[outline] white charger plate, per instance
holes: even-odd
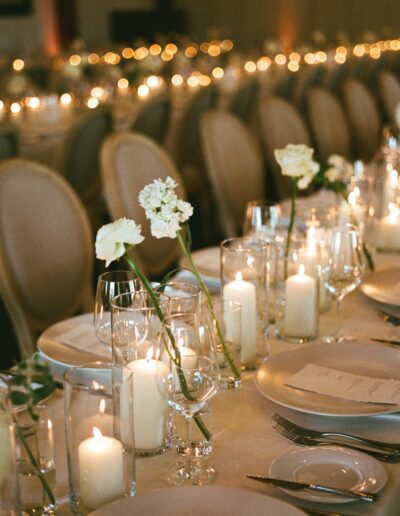
[[[313,364],[377,378],[396,379],[400,380],[400,350],[386,347],[379,347],[368,343],[345,342],[334,344],[316,343],[271,356],[268,361],[260,366],[255,375],[256,386],[260,393],[277,404],[302,412],[320,415],[350,417],[364,416],[391,413],[400,411],[400,405],[365,403],[346,400],[329,396],[293,388],[285,385],[286,380],[309,364]]]
[[[75,327],[84,324],[93,324],[93,313],[87,313],[61,321],[51,326],[44,331],[39,338],[37,344],[38,349],[43,358],[49,362],[54,376],[56,380],[62,381],[64,372],[71,367],[94,361],[111,362],[111,352],[104,347],[104,352],[100,354],[93,353],[87,350],[84,345],[80,349],[64,344],[58,340],[60,335],[64,334]]]
[[[400,267],[390,267],[372,272],[365,277],[361,286],[361,291],[368,297],[378,302],[393,305],[400,306]]]
[[[319,484],[340,489],[376,493],[382,489],[387,481],[387,473],[383,465],[369,455],[353,450],[336,447],[311,447],[294,450],[278,456],[271,464],[269,468],[269,476],[296,482]],[[356,501],[355,499],[342,496],[308,490],[291,490],[279,487],[282,491],[296,498],[326,503],[343,503]]]
[[[285,502],[260,494],[245,490],[218,486],[187,486],[183,487],[173,487],[150,492],[143,495],[117,500],[91,513],[91,516],[125,516],[129,514],[152,516],[176,516],[180,515],[211,516],[267,516],[273,515],[286,516],[304,516],[304,512]]]

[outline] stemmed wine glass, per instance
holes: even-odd
[[[94,325],[96,336],[102,344],[111,349],[112,345],[111,328],[111,304],[114,298],[119,295],[129,293],[133,293],[140,290],[141,286],[140,282],[136,276],[132,271],[121,271],[111,271],[101,274],[98,279],[95,299],[94,316]]]
[[[197,414],[217,392],[219,383],[219,369],[213,334],[207,324],[202,322],[200,315],[193,313],[180,313],[165,317],[162,331],[160,337],[162,341],[161,354],[156,373],[158,387],[161,394],[172,408],[185,417],[187,434],[186,441],[188,449],[182,462],[177,462],[169,472],[167,480],[174,485],[180,485],[186,483],[197,485],[206,484],[212,479],[216,470],[211,466],[204,464],[201,457],[196,456],[195,448],[192,444],[192,426],[193,418],[201,430],[203,423]],[[207,434],[207,428],[202,428],[203,434]]]
[[[329,258],[327,263],[323,268],[323,280],[326,287],[336,301],[337,313],[337,325],[333,339],[336,343],[347,339],[340,335],[341,327],[341,308],[344,297],[355,289],[361,282],[365,268],[362,247],[357,229],[353,226],[349,224],[334,226],[330,231],[327,244],[327,250],[329,254]]]

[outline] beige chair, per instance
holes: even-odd
[[[354,139],[356,146],[356,157],[365,161],[370,161],[374,156],[380,145],[382,128],[382,121],[374,98],[367,88],[361,81],[352,78],[343,82],[343,98],[346,110],[352,130]]]
[[[179,247],[175,239],[164,238],[158,239],[151,236],[149,223],[145,216],[145,212],[138,202],[138,196],[143,187],[158,178],[165,179],[168,175],[175,179],[180,187],[176,191],[179,198],[185,198],[185,193],[182,180],[167,153],[158,145],[146,136],[136,133],[119,133],[110,136],[104,141],[101,151],[101,173],[106,204],[110,215],[113,220],[125,217],[135,220],[141,227],[145,240],[133,250],[133,254],[143,272],[151,276],[162,274],[176,262],[180,255]]]
[[[162,94],[149,99],[148,101],[144,102],[132,125],[131,130],[146,135],[156,142],[163,145],[165,138],[167,129],[170,119],[171,106],[169,96]]]
[[[99,227],[103,224],[105,209],[101,198],[99,153],[102,141],[112,131],[112,117],[110,109],[106,107],[101,107],[80,116],[68,131],[54,158],[53,167],[64,176],[76,191],[87,209],[94,233],[96,233]]]
[[[242,85],[234,95],[229,105],[229,111],[245,123],[249,123],[252,119],[255,108],[257,104],[260,88],[258,81],[253,78],[244,81]]]
[[[400,105],[400,83],[396,76],[392,72],[385,71],[381,72],[378,78],[378,83],[380,95],[383,107],[387,120],[392,124],[396,124],[395,115],[396,108]]]
[[[0,293],[13,324],[22,356],[29,356],[35,349],[36,336],[54,322],[70,317],[77,313],[91,310],[93,301],[91,285],[94,250],[89,221],[80,200],[67,182],[54,171],[40,164],[20,159],[5,160],[0,166]]]
[[[311,139],[306,125],[302,117],[293,105],[284,99],[277,97],[270,97],[260,101],[259,106],[259,118],[262,140],[269,169],[271,172],[279,200],[290,197],[291,186],[291,182],[287,177],[283,176],[274,156],[274,150],[283,148],[288,144],[305,144],[311,147]]]
[[[8,159],[17,156],[19,152],[19,138],[18,129],[11,124],[7,123],[2,123],[0,126],[0,160]]]
[[[319,87],[309,89],[307,96],[309,120],[316,144],[316,153],[322,162],[326,162],[331,154],[338,154],[350,160],[352,155],[352,147],[351,136],[347,121],[342,107],[339,101],[327,90]]]
[[[244,215],[247,202],[255,199],[264,198],[265,192],[263,158],[254,136],[241,120],[230,113],[220,110],[213,110],[204,114],[201,123],[201,135],[204,155],[208,173],[220,216],[220,223],[225,237],[237,236],[242,233]]]

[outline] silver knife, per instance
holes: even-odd
[[[271,484],[291,490],[297,490],[308,489],[314,491],[322,492],[339,495],[359,500],[364,500],[370,502],[378,501],[378,494],[366,492],[345,490],[324,486],[317,484],[309,484],[285,480],[273,478],[254,475],[247,475],[247,478],[259,481],[264,483]]]

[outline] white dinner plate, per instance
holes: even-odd
[[[198,250],[193,252],[192,257],[193,261],[197,268],[200,274],[205,277],[212,278],[220,278],[220,249],[219,245],[214,247],[210,247]],[[187,267],[187,263],[184,257],[181,261],[181,266]]]
[[[265,495],[245,490],[218,486],[186,486],[184,487],[174,487],[158,490],[134,497],[117,500],[91,513],[91,516],[125,516],[129,514],[152,516],[176,516],[192,514],[196,516],[251,516],[273,515],[286,516],[300,516],[306,513],[289,504]]]
[[[47,360],[50,364],[52,372],[56,380],[62,381],[64,372],[70,367],[79,365],[90,362],[96,361],[111,362],[111,351],[100,345],[93,351],[86,346],[84,340],[79,347],[72,342],[68,346],[60,340],[60,336],[64,335],[73,329],[83,325],[93,325],[93,313],[87,313],[61,321],[51,326],[44,331],[39,338],[37,344],[38,349],[43,358]],[[94,328],[93,332],[92,339],[94,334]]]
[[[387,481],[387,474],[384,466],[371,456],[354,450],[325,446],[293,450],[277,457],[270,465],[269,473],[271,477],[297,482],[318,484],[340,489],[376,493],[382,489]],[[343,496],[306,490],[295,491],[283,488],[278,488],[290,495],[299,498],[317,502],[334,503],[342,503],[355,501],[355,498],[347,498]]]
[[[345,342],[334,344],[316,343],[271,356],[268,361],[260,366],[256,373],[255,381],[259,392],[275,403],[302,412],[320,415],[354,417],[391,413],[400,411],[400,405],[368,403],[352,401],[293,388],[284,384],[288,378],[302,369],[308,364],[312,364],[376,378],[395,379],[400,380],[400,350],[386,347],[379,347],[368,343]]]
[[[372,299],[381,303],[390,304],[400,306],[400,267],[391,267],[372,272],[366,276],[361,286],[361,289],[364,294]]]

